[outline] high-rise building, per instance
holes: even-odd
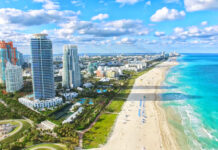
[[[5,71],[6,87],[6,91],[9,92],[15,92],[19,90],[23,87],[23,81],[22,70],[21,66],[14,65],[9,62],[7,62]]]
[[[89,74],[92,75],[94,75],[94,71],[96,70],[95,64],[90,62],[89,63],[87,69]]]
[[[24,62],[23,54],[21,52],[17,52],[17,58],[18,62],[17,60],[17,65],[22,66],[23,66]]]
[[[33,38],[31,39],[31,43],[32,63],[32,68],[33,84],[34,98],[37,99],[45,99],[54,98],[55,96],[54,82],[53,63],[53,59],[52,44],[51,40],[47,38],[47,34],[35,34]]]
[[[15,65],[16,65],[17,61],[17,50],[14,46],[13,48],[13,43],[12,41],[8,42],[8,43],[4,41],[0,41],[0,83],[6,84],[5,83],[5,73],[6,63],[9,62]]]
[[[63,65],[62,85],[65,88],[75,88],[81,85],[81,77],[79,63],[79,59],[77,50],[77,46],[73,45],[64,45]]]

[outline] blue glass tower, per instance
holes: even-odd
[[[54,98],[55,96],[54,83],[53,64],[53,63],[52,42],[48,39],[46,34],[35,34],[33,38],[31,40],[32,63],[33,87],[34,95],[35,99],[45,99]]]

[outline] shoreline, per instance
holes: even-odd
[[[162,144],[164,145],[164,149],[169,150],[167,149],[172,149],[172,148],[176,150],[180,150],[181,149],[179,146],[179,145],[176,140],[176,135],[174,130],[170,124],[168,120],[169,116],[166,109],[162,106],[164,103],[164,101],[162,101],[161,94],[162,94],[168,90],[164,89],[160,89],[158,93],[158,89],[156,87],[156,96],[159,101],[155,101],[154,104],[156,108],[156,110],[158,114],[158,118],[160,130],[160,132],[162,140]],[[174,62],[176,63],[166,69],[165,73],[162,74],[162,81],[160,81],[160,85],[163,86],[163,83],[166,78],[166,76],[173,67],[179,64],[176,59],[176,58],[170,60],[176,61]],[[175,113],[173,109],[172,111],[174,112],[170,112],[174,114],[175,116]],[[169,138],[166,138],[167,137]]]
[[[164,90],[162,84],[165,78],[165,76],[168,72],[170,68],[178,64],[175,58],[172,58],[160,64],[148,72],[136,79],[133,87],[130,94],[125,102],[121,111],[118,116],[108,139],[107,143],[101,147],[95,149],[110,150],[134,150],[132,149],[141,150],[158,150],[171,149],[175,150],[179,149],[176,139],[171,132],[167,118],[165,110],[161,106],[161,102],[160,95]]]
[[[157,104],[158,106],[159,111],[163,111],[167,122],[168,127],[172,136],[176,142],[177,148],[177,149],[188,150],[190,149],[187,139],[187,138],[184,132],[184,126],[182,124],[182,119],[179,113],[171,107],[164,107],[164,101],[162,99],[161,94],[167,92],[167,89],[163,89],[159,95],[159,98],[162,100]],[[171,69],[177,65],[179,65],[178,61],[177,64],[168,69],[169,70],[165,73],[163,78],[166,79],[166,75],[170,72],[170,68]],[[164,86],[164,79],[163,82],[160,84]]]

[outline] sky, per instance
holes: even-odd
[[[79,53],[147,53],[165,51],[169,52],[174,51],[182,53],[218,53],[218,0],[0,0],[0,40],[13,41],[16,48],[21,52],[25,54],[31,54],[30,45],[30,39],[34,33],[47,33],[53,44],[53,53],[58,54],[63,53],[63,44],[73,44],[78,46]]]

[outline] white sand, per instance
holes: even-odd
[[[107,143],[98,149],[105,150],[157,150],[161,149],[172,150],[177,150],[178,148],[175,139],[172,135],[169,129],[164,110],[159,106],[160,101],[159,98],[159,93],[163,92],[163,89],[160,89],[161,84],[165,78],[165,74],[167,73],[168,69],[173,66],[178,64],[175,59],[171,59],[171,61],[167,61],[157,66],[137,79],[136,80],[133,88],[127,100],[124,104],[122,110],[119,115]],[[144,123],[142,122],[144,118]],[[144,96],[146,97],[144,100]]]

